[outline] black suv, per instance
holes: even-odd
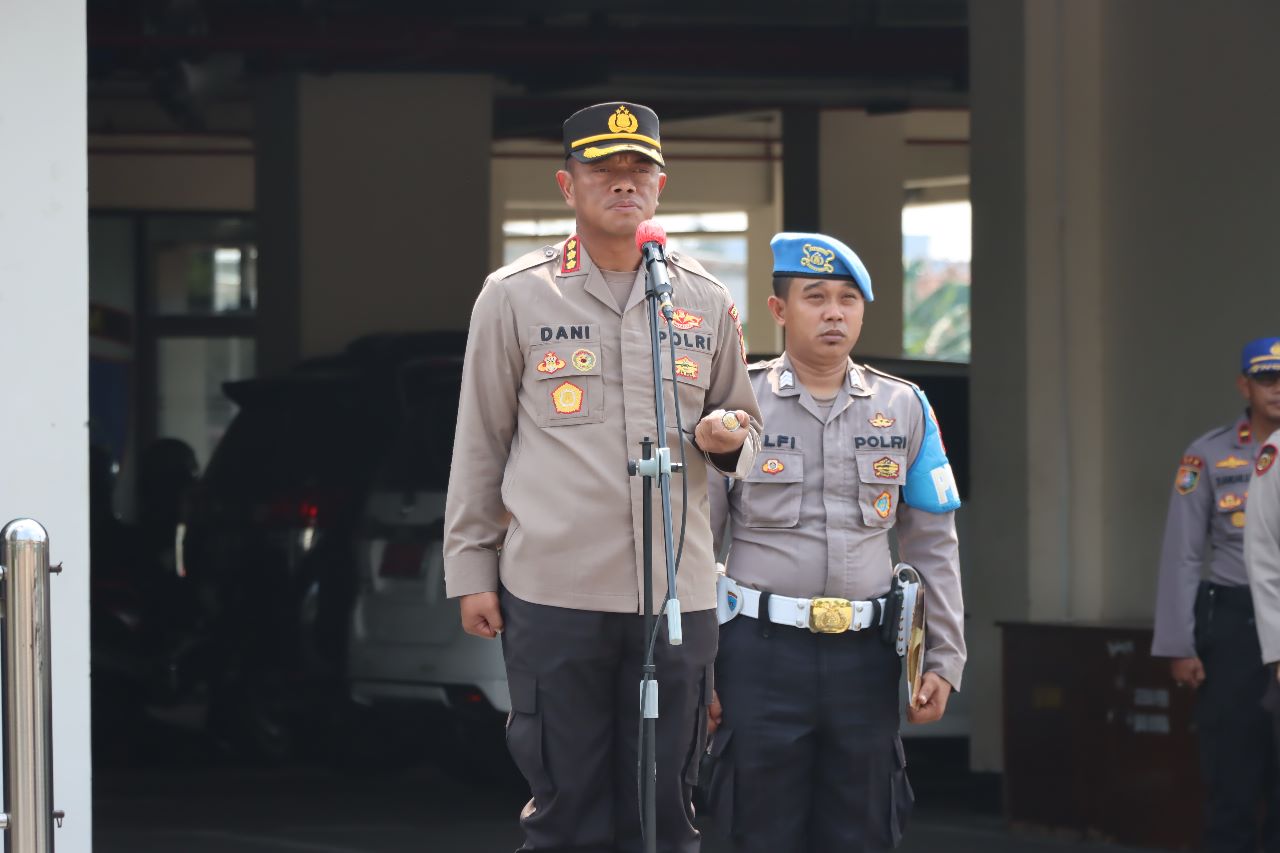
[[[371,483],[409,423],[421,423],[425,411],[451,444],[465,336],[459,332],[370,336],[356,341],[339,355],[307,361],[285,376],[227,383],[223,390],[240,407],[194,490],[186,512],[182,568],[199,592],[208,628],[209,727],[215,734],[263,758],[282,758],[294,753],[304,735],[321,733],[345,704],[344,660],[351,607],[358,580],[352,544]]]

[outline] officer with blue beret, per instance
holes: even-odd
[[[1170,495],[1159,572],[1152,656],[1170,658],[1171,674],[1176,686],[1197,690],[1196,717],[1206,804],[1204,848],[1209,853],[1259,850],[1258,809],[1263,802],[1269,813],[1260,838],[1267,853],[1280,852],[1280,795],[1270,718],[1259,704],[1267,688],[1269,671],[1263,663],[1244,557],[1246,506],[1261,443],[1280,426],[1280,337],[1253,339],[1243,347],[1236,385],[1247,406],[1242,416],[1195,439],[1181,456]]]
[[[933,409],[917,385],[850,360],[873,292],[870,276],[857,255],[841,241],[823,234],[781,233],[773,238],[774,272],[769,311],[787,335],[782,357],[749,367],[765,426],[761,449],[746,479],[709,489],[713,531],[730,537],[725,574],[719,581],[720,646],[716,663],[714,770],[704,793],[714,816],[740,853],[886,850],[898,845],[913,801],[900,735],[899,689],[905,653],[911,690],[907,718],[920,723],[941,719],[951,691],[960,687],[966,652],[954,512],[961,504]],[[913,568],[897,572],[890,554],[889,531],[897,528],[900,558]],[[904,591],[927,604],[928,626],[924,627]]]

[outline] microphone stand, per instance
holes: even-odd
[[[639,758],[641,827],[644,853],[657,853],[656,794],[656,727],[659,714],[657,673],[654,659],[656,618],[653,609],[652,487],[654,479],[658,481],[663,517],[667,583],[666,611],[669,643],[674,646],[682,643],[680,604],[676,594],[676,572],[670,492],[670,479],[673,471],[682,473],[680,463],[672,463],[670,449],[666,442],[667,429],[661,363],[661,341],[658,322],[660,312],[670,321],[670,315],[659,304],[670,304],[669,292],[661,300],[654,265],[665,262],[660,253],[644,251],[643,257],[646,268],[646,297],[650,329],[655,413],[658,435],[657,444],[647,436],[641,441],[641,459],[628,462],[631,476],[642,476],[643,591],[645,655],[640,686],[641,725]]]

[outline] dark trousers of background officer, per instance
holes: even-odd
[[[640,682],[645,641],[642,616],[548,607],[523,601],[503,590],[500,597],[505,625],[502,640],[512,703],[506,738],[515,763],[529,783],[532,797],[520,816],[526,840],[520,850],[584,853],[629,853],[642,850],[637,787]],[[683,645],[669,645],[664,620],[656,648],[659,694],[656,803],[659,853],[697,853],[701,842],[692,822],[691,795],[706,737],[707,706],[710,700],[717,635],[715,610],[683,614]]]
[[[743,853],[808,853],[828,850],[849,853],[892,849],[900,839],[913,802],[898,731],[900,660],[893,649],[881,640],[878,629],[825,636],[740,616],[722,626],[715,681],[723,709],[723,730],[731,734],[716,774],[719,790],[712,795],[715,824],[732,837],[734,850]]]
[[[1196,711],[1202,775],[1206,791],[1204,848],[1209,853],[1255,853],[1259,848],[1259,813],[1266,814],[1261,834],[1262,849],[1268,853],[1280,853],[1280,795],[1271,717],[1261,705],[1271,671],[1262,664],[1249,588],[1202,584],[1196,610],[1197,651],[1207,675],[1198,692]]]

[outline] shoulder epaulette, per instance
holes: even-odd
[[[902,383],[910,387],[918,390],[919,386],[915,383],[906,379],[880,370],[868,364],[862,364],[862,368],[883,378]]]
[[[761,360],[747,365],[748,371],[754,371],[765,370],[771,368],[775,362],[775,360]]]
[[[491,280],[499,281],[532,268],[555,261],[559,256],[559,250],[553,246],[545,246],[545,247],[529,252],[495,271],[490,276]]]

